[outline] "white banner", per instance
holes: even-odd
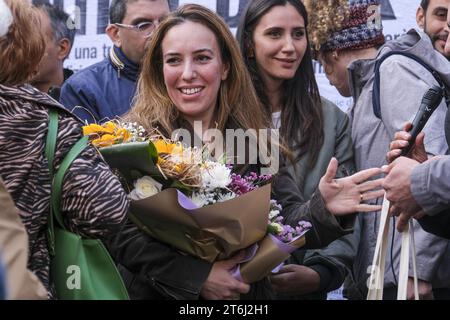
[[[104,31],[108,23],[108,17],[109,0],[55,0],[51,1],[39,0],[33,0],[34,3],[49,2],[61,7],[75,18],[75,25],[77,33],[72,51],[65,63],[66,67],[76,71],[102,60],[106,57],[112,43]],[[387,40],[398,38],[411,28],[416,27],[415,14],[421,0],[382,0],[382,13],[384,32]],[[239,16],[248,0],[169,0],[172,9],[186,3],[195,3],[203,5],[213,10],[222,16],[229,25],[234,33],[239,22]],[[345,111],[351,103],[351,99],[342,98],[327,80],[320,65],[316,62],[315,67],[317,80],[322,95],[335,103]]]

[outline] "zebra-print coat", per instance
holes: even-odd
[[[60,108],[58,135],[54,165],[57,170],[63,158],[73,145],[82,135],[81,122],[69,113],[53,100],[30,86],[10,87],[0,85],[0,175],[20,212],[21,217],[29,235],[29,269],[36,273],[49,292],[49,298],[54,297],[54,290],[49,280],[49,266],[50,262],[46,235],[50,196],[50,182],[48,164],[44,151],[49,118],[48,113],[50,107]],[[62,194],[62,212],[67,227],[72,231],[84,236],[105,239],[115,232],[125,218],[128,207],[126,195],[117,178],[112,174],[107,165],[94,147],[88,146],[72,164],[64,179]]]

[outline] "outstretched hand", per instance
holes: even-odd
[[[366,181],[382,172],[380,168],[375,168],[364,170],[347,177],[335,179],[338,167],[338,162],[336,158],[332,158],[325,174],[321,179],[319,185],[319,190],[324,200],[327,210],[334,215],[339,216],[346,215],[358,212],[370,212],[382,210],[380,205],[370,205],[362,202],[375,199],[384,196],[384,190],[380,189],[383,179]]]

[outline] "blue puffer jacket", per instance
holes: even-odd
[[[78,72],[72,76],[66,81],[61,90],[60,101],[66,108],[70,110],[84,121],[90,123],[97,123],[123,115],[130,109],[136,89],[136,83],[139,72],[139,66],[129,60],[119,48],[115,47],[113,49],[118,59],[124,64],[124,68],[119,71],[118,67],[112,62],[109,56],[102,61],[86,68]]]

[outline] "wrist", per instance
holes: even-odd
[[[321,265],[317,264],[317,265],[306,266],[311,270],[311,277],[313,280],[311,281],[315,283],[314,290],[311,292],[322,292],[326,290],[329,286],[332,281],[332,274],[326,266]]]

